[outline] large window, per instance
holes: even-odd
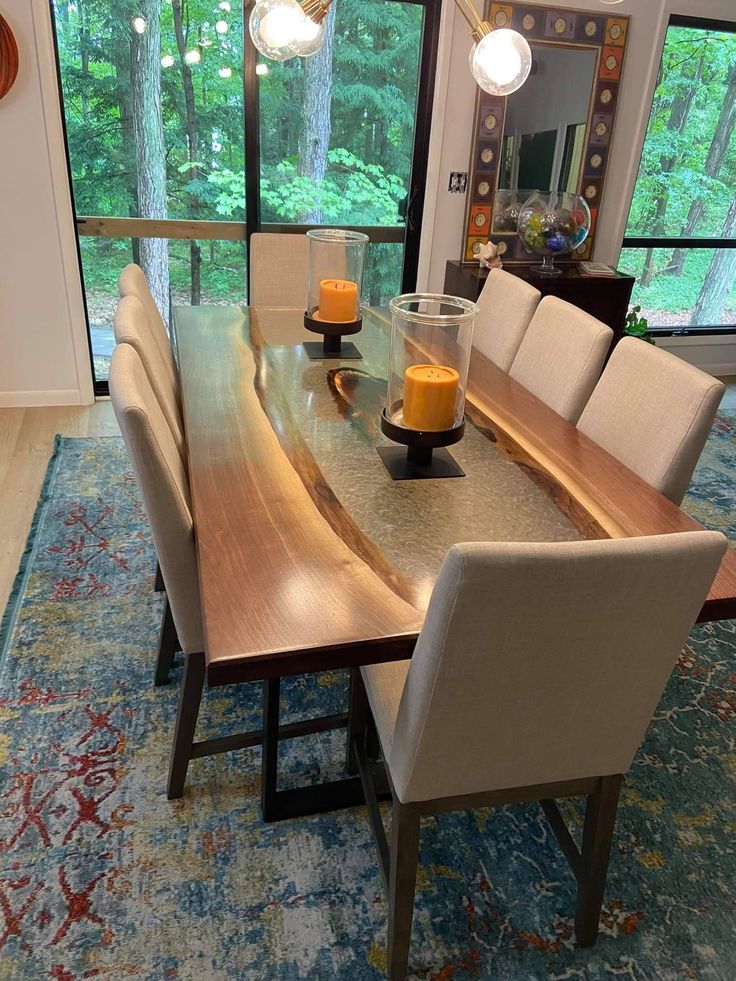
[[[668,29],[643,152],[619,267],[637,277],[633,298],[655,331],[674,333],[736,330],[736,25],[673,16]]]
[[[140,263],[165,320],[173,304],[243,303],[247,294],[247,236],[254,231],[294,231],[321,224],[362,228],[371,238],[363,299],[376,306],[415,283],[440,0],[332,0],[324,49],[308,59],[295,58],[283,64],[260,59],[251,43],[244,43],[252,0],[49,0],[55,21],[61,89],[97,392],[104,392],[113,340],[112,322],[117,296],[116,276],[128,261]]]

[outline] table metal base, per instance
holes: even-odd
[[[310,360],[362,360],[363,356],[353,342],[343,342],[338,350],[326,350],[323,342],[311,341],[305,341],[302,346]]]
[[[268,679],[264,682],[261,803],[263,821],[270,822],[363,805],[365,801],[360,777],[356,776],[314,785],[278,790],[278,754],[279,740],[284,738],[284,728],[279,725],[280,679]],[[329,731],[347,723],[347,716],[328,716],[309,721],[309,732]],[[381,800],[391,798],[387,783],[380,788],[378,796]]]
[[[452,456],[446,449],[438,448],[429,451],[431,455],[428,463],[415,463],[408,458],[406,446],[388,446],[382,445],[377,447],[377,451],[389,474],[393,480],[433,479],[453,477],[464,477],[465,473]]]

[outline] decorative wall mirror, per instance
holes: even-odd
[[[495,29],[510,27],[528,38],[533,57],[532,72],[524,85],[508,97],[491,96],[478,88],[469,171],[469,190],[464,234],[463,261],[474,261],[479,250],[489,239],[505,245],[504,262],[528,262],[534,259],[517,235],[516,221],[520,207],[533,192],[572,192],[583,196],[591,212],[591,230],[586,240],[565,258],[577,261],[591,258],[612,135],[630,18],[520,3],[499,3],[486,1],[484,18]]]

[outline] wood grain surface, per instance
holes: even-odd
[[[206,636],[208,682],[214,685],[410,656],[429,595],[393,566],[340,503],[311,452],[278,376],[278,359],[270,356],[273,347],[299,344],[307,334],[300,323],[301,311],[178,307],[175,317]],[[691,530],[701,526],[480,355],[473,352],[467,412],[474,425],[517,463],[571,520],[585,538],[623,537]],[[728,552],[700,619],[721,619],[736,616],[736,556]],[[342,377],[325,362],[325,382],[334,390],[336,415],[352,413],[350,386],[356,382],[369,391],[373,382],[356,367]],[[366,416],[356,422],[370,435],[380,396],[361,403]],[[380,316],[366,315],[365,330],[379,330]]]
[[[278,403],[278,378],[271,379],[268,361],[259,357],[258,365],[248,342],[248,316],[238,308],[197,308],[176,310],[176,326],[205,627],[208,683],[220,684],[410,656],[424,613],[396,593],[333,529],[320,511],[340,512],[315,465],[309,467],[309,491],[291,461],[306,463],[302,446],[292,446],[288,458],[271,421],[262,408],[257,391],[267,389],[274,394],[273,419],[284,409]],[[324,496],[324,508],[315,506],[315,496]],[[339,528],[348,527],[338,513]]]
[[[16,79],[19,66],[19,60],[17,43],[8,22],[0,14],[0,100],[11,90]]]

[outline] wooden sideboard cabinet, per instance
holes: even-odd
[[[576,263],[561,265],[562,275],[554,277],[544,277],[533,272],[531,264],[509,264],[504,266],[504,270],[527,281],[545,295],[557,296],[577,306],[611,327],[614,332],[613,347],[623,334],[632,291],[635,279],[631,276],[619,273],[612,277],[593,277],[580,275]],[[488,274],[488,269],[481,269],[477,263],[463,263],[451,259],[446,265],[444,293],[477,300]]]

